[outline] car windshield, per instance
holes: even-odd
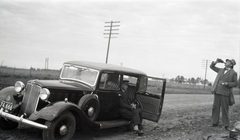
[[[95,85],[99,71],[89,68],[80,66],[78,66],[65,64],[63,67],[60,77],[61,79],[65,79],[76,80],[90,85],[93,86]]]

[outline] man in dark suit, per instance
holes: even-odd
[[[124,80],[121,88],[122,92],[122,95],[120,101],[120,105],[119,112],[122,117],[126,119],[130,120],[133,125],[134,133],[137,134],[139,135],[137,136],[141,136],[143,135],[142,128],[141,119],[142,121],[141,114],[141,110],[136,103],[136,88],[137,87],[128,85],[128,82],[130,81]]]
[[[236,65],[236,63],[234,59],[228,60],[230,59],[227,59],[225,64],[225,68],[219,68],[215,66],[218,63],[224,63],[221,59],[217,59],[217,60],[211,63],[210,68],[214,71],[218,73],[213,85],[211,92],[214,94],[214,101],[212,109],[212,125],[213,127],[217,126],[219,122],[220,108],[222,109],[222,121],[223,125],[226,130],[229,130],[229,98],[232,91],[232,88],[237,86],[237,74],[233,69],[234,65]]]

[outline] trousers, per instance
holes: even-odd
[[[130,110],[125,108],[121,108],[120,107],[119,112],[123,118],[127,119],[131,121],[133,121],[131,122],[135,125],[137,125],[141,124],[141,113],[140,109]]]
[[[212,109],[212,123],[218,125],[220,116],[220,109],[223,109],[221,110],[222,112],[222,120],[223,126],[229,126],[229,97],[227,96],[222,95],[218,94],[214,94],[214,101]]]

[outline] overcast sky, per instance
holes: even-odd
[[[204,60],[214,60],[217,58],[228,59],[235,59],[237,63],[234,69],[239,73],[240,53],[240,0],[77,0],[0,0],[0,59],[1,65],[12,67],[27,68],[45,68],[45,59],[49,57],[49,63],[48,67],[51,69],[60,69],[63,62],[73,60],[102,62],[105,63],[108,43],[108,39],[103,34],[108,22],[113,21],[120,21],[117,33],[116,38],[111,38],[108,63],[117,65],[121,65],[136,69],[141,70],[149,75],[167,78],[173,78],[179,75],[189,78],[205,77],[205,65]],[[207,79],[213,81],[216,75],[213,71],[207,68]],[[220,63],[218,67],[224,67]]]

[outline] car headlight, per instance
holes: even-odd
[[[42,88],[40,91],[40,96],[39,96],[41,100],[47,100],[49,98],[50,92],[47,88]]]
[[[24,83],[20,81],[17,81],[15,84],[15,91],[18,93],[22,91],[25,87]]]

